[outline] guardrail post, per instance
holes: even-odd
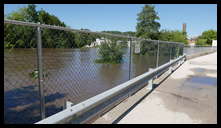
[[[185,58],[183,58],[182,61],[183,64],[185,62]]]
[[[66,101],[65,105],[65,109],[72,107],[74,104],[71,102],[70,101]]]
[[[174,70],[172,66],[170,66],[169,69],[169,74],[173,72]]]
[[[179,62],[179,66],[182,64],[181,59]]]
[[[45,117],[45,101],[44,96],[43,81],[43,77],[42,62],[42,45],[41,34],[41,30],[39,26],[37,28],[37,60],[38,76],[39,91],[40,99],[40,106],[41,118],[44,119]]]
[[[152,90],[153,88],[153,78],[149,80],[148,83],[147,88],[148,90]],[[149,68],[149,71],[153,70],[153,68]]]

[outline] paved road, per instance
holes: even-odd
[[[217,123],[217,53],[211,54],[195,58],[187,61],[171,75],[168,78],[140,103],[132,110],[117,123],[121,124],[129,124],[133,123],[134,124],[162,123]]]

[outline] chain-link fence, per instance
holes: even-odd
[[[185,46],[184,48],[184,52],[185,54],[190,56],[193,55],[200,54],[208,52],[212,52],[217,50],[217,47],[215,46]]]
[[[4,24],[4,44],[6,48],[4,48],[4,119],[5,123],[33,123],[41,119],[40,116],[40,106],[39,93],[38,78],[35,73],[38,71],[37,66],[37,52],[36,45],[32,48],[16,48],[12,49],[7,47],[17,47],[17,45],[24,43],[28,47],[33,44],[30,43],[36,44],[37,38],[36,33],[36,29],[32,27],[28,26],[22,26],[10,24]],[[30,37],[23,34],[24,30],[28,31],[28,33],[34,36]],[[10,42],[12,38],[15,38],[13,46]],[[27,42],[22,41],[23,38],[27,39]]]
[[[146,72],[151,68],[155,68],[170,61],[171,60],[183,55],[183,44],[180,43],[152,40],[139,39],[125,35],[118,35],[107,33],[101,33],[84,30],[78,30],[62,27],[45,25],[23,22],[5,20],[4,29],[4,43],[5,48],[4,55],[4,117],[5,123],[34,123],[43,118],[56,113],[64,109],[67,101],[77,104],[87,99],[103,92]]]

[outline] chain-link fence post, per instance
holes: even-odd
[[[159,65],[159,47],[160,43],[159,45],[159,39],[158,41],[157,44],[158,42],[157,54],[156,67],[157,69]]]
[[[157,45],[157,55],[156,64],[156,68],[158,68],[159,64],[159,44],[160,46],[159,41],[158,39],[157,43],[158,47]],[[159,76],[155,76],[155,79],[159,78],[157,77]]]
[[[182,57],[184,54],[184,43],[182,46]]]
[[[40,106],[41,118],[44,119],[45,117],[45,101],[44,96],[43,81],[43,72],[42,67],[43,69],[42,64],[42,46],[41,33],[41,29],[38,25],[37,30],[37,59],[38,75],[38,80],[39,88],[40,102]]]
[[[131,78],[131,68],[132,54],[132,40],[133,39],[129,38],[129,46],[130,50],[129,55],[130,53],[129,58],[129,81]]]
[[[170,63],[171,62],[171,58],[172,46],[171,45],[173,44],[170,44],[170,48],[169,59]]]

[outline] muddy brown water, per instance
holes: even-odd
[[[47,117],[62,110],[65,102],[68,100],[76,104],[103,92],[129,80],[129,49],[124,49],[125,53],[121,64],[101,64],[95,63],[95,59],[99,58],[97,48],[89,48],[87,49],[43,49],[43,66],[44,82],[43,82],[46,107],[46,115]],[[36,49],[13,49],[13,50],[4,50],[4,119],[5,123],[34,123],[40,120],[39,91],[37,79],[30,76],[30,73],[37,69]],[[140,56],[136,55],[132,55],[131,64],[131,76],[132,78],[147,72],[149,68],[155,68],[156,64],[156,54],[151,55],[144,55]],[[160,65],[169,61],[169,55],[160,54],[159,61]]]

